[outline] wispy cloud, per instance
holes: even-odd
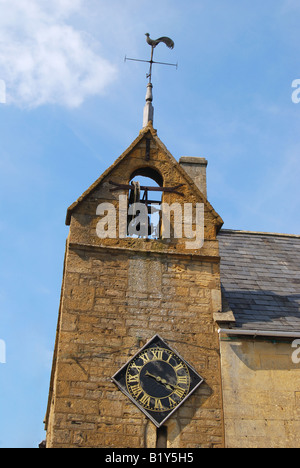
[[[116,77],[116,68],[107,60],[100,55],[98,50],[99,46],[89,35],[71,25],[71,15],[79,14],[82,6],[82,0],[54,0],[50,2],[45,0],[0,0],[1,15],[0,20],[0,78],[6,82],[6,96],[7,104],[12,104],[22,107],[36,107],[46,104],[58,104],[69,107],[76,107],[82,104],[87,97],[103,93],[108,85]]]

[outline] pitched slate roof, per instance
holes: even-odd
[[[300,236],[260,233],[241,231],[221,230],[218,236],[220,246],[221,266],[221,279],[223,295],[227,301],[236,319],[236,328],[270,331],[300,331]]]

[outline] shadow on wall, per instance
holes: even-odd
[[[181,435],[184,431],[185,427],[188,427],[195,418],[197,412],[199,412],[199,417],[201,417],[201,408],[205,406],[206,401],[213,395],[213,390],[205,381],[184,404],[167,420],[164,426],[166,429],[166,442],[165,448],[178,448],[180,445],[180,439]],[[157,439],[158,432],[154,425],[148,420],[145,430],[145,446],[148,448],[159,448],[157,444],[158,440]],[[198,448],[201,448],[200,444]]]
[[[221,340],[231,341],[230,346],[234,353],[245,366],[253,371],[266,370],[283,371],[300,370],[300,365],[293,362],[292,357],[295,350],[292,346],[293,341],[292,337],[289,342],[288,339],[283,340],[277,339],[269,339],[265,337],[260,337],[252,338],[248,336],[244,338],[240,337],[228,338]]]

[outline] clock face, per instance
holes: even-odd
[[[168,418],[196,389],[203,381],[193,368],[187,363],[157,335],[145,346],[145,347],[122,368],[112,379],[124,393],[152,420],[157,427],[161,426]]]

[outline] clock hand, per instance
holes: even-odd
[[[160,377],[150,374],[147,370],[145,376],[148,376],[152,378],[161,383],[161,379],[162,380]]]
[[[176,386],[168,382],[167,381],[167,380],[162,378],[158,376],[153,375],[151,374],[147,371],[145,375],[155,379],[155,380],[163,385],[169,390],[175,389],[176,387]]]

